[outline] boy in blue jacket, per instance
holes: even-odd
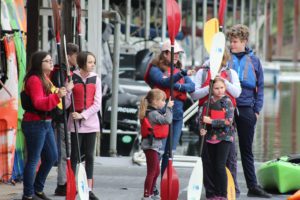
[[[242,89],[241,95],[237,98],[237,110],[235,114],[235,120],[236,120],[242,164],[248,189],[247,197],[255,197],[270,198],[273,196],[265,191],[258,185],[254,165],[254,158],[252,150],[252,147],[255,130],[255,126],[260,112],[263,106],[264,88],[264,79],[263,70],[259,58],[255,56],[252,50],[247,45],[249,34],[248,26],[237,24],[230,28],[227,33],[227,37],[230,42],[231,58],[229,64],[237,73],[239,77]]]

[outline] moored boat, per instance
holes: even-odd
[[[300,155],[292,155],[288,156],[284,156],[274,160],[269,161],[261,165],[257,172],[258,179],[263,188],[267,189],[268,190],[277,190],[281,193],[284,193],[297,190],[300,188]]]

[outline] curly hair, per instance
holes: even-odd
[[[227,31],[226,36],[229,41],[233,38],[238,38],[242,41],[248,40],[249,36],[249,30],[247,26],[241,24],[237,24],[233,26]]]

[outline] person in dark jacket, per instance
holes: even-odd
[[[235,120],[236,120],[242,164],[248,190],[247,196],[252,197],[258,197],[271,198],[271,195],[262,189],[258,184],[255,172],[253,150],[252,152],[252,147],[255,130],[255,126],[260,112],[263,106],[264,90],[264,79],[263,70],[259,58],[255,56],[252,50],[247,45],[249,34],[248,26],[237,24],[230,28],[227,33],[227,37],[230,42],[231,60],[229,63],[230,67],[238,73],[242,89],[240,96],[236,99],[237,103],[237,108],[235,114]]]
[[[57,144],[58,148],[59,157],[57,169],[57,186],[55,190],[55,195],[60,196],[65,196],[66,194],[66,181],[67,183],[66,176],[66,146],[65,142],[64,123],[64,116],[62,111],[60,112],[55,112],[53,118],[53,125],[56,137]],[[76,69],[77,63],[77,55],[79,51],[79,49],[78,45],[71,43],[67,43],[66,49],[67,51],[67,57],[70,68],[71,73],[72,72]],[[62,76],[62,79],[66,81],[67,79],[67,71],[66,64],[62,64],[62,66],[55,66],[55,70],[51,73],[51,79],[53,83],[56,87],[59,87],[61,83],[60,82],[60,76]],[[70,145],[70,133],[67,133],[68,139]],[[61,73],[60,67],[62,67],[62,72],[64,73]],[[70,147],[69,145],[69,149],[71,149]]]
[[[159,150],[162,146],[162,140],[168,136],[169,126],[172,122],[172,109],[174,102],[171,100],[169,100],[166,108],[166,112],[164,114],[162,111],[166,103],[166,94],[162,90],[158,89],[151,89],[147,94],[141,101],[140,106],[139,114],[139,118],[141,121],[141,125],[142,139],[141,146],[144,152],[146,157],[147,169],[147,175],[145,180],[144,189],[144,196],[141,200],[149,200],[160,199],[159,195],[154,195],[153,189],[156,183],[156,180],[159,175],[160,171],[159,166]]]

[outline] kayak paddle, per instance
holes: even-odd
[[[66,196],[66,200],[74,200],[76,196],[76,182],[73,170],[72,169],[70,158],[69,143],[69,142],[68,138],[65,139],[66,147],[67,165],[67,169],[66,173],[67,177],[67,183]],[[68,81],[70,82],[72,79],[70,72],[70,66],[68,60],[66,46],[66,39],[64,34],[64,52],[66,63],[66,67],[67,71]],[[71,93],[72,109],[73,110],[75,110],[74,104],[73,93]],[[77,132],[77,127],[76,129],[75,127],[75,132]],[[75,124],[75,120],[74,122],[74,126],[76,127]]]
[[[161,196],[162,200],[177,200],[179,192],[179,181],[177,173],[173,165],[172,147],[173,131],[173,127],[170,123],[168,138],[169,146],[168,153],[169,157],[167,169],[164,172],[161,182]],[[171,46],[171,63],[170,86],[171,84],[170,91],[171,98],[173,101],[173,95],[174,85],[173,81],[174,63],[174,46],[175,38],[179,30],[180,25],[181,21],[181,15],[179,7],[175,0],[167,0],[167,18],[168,30]]]
[[[214,79],[217,75],[221,64],[224,52],[225,46],[225,35],[222,33],[215,33],[212,39],[212,43],[210,46],[210,69],[211,77],[209,89],[209,96],[207,104],[206,115],[207,116],[208,116],[209,106],[209,99],[211,98],[212,92],[212,84]],[[205,137],[201,136],[200,153],[200,157],[197,161],[190,177],[188,186],[187,197],[188,200],[200,200],[201,196],[202,189],[203,183],[203,167],[201,155],[202,153],[204,138]],[[204,129],[206,129],[206,124],[204,124]]]
[[[65,141],[66,146],[67,166],[66,172],[67,176],[67,185],[66,200],[74,200],[76,196],[76,188],[74,188],[75,184],[74,173],[71,167],[70,158],[69,143],[68,138],[67,121],[66,108],[65,101],[65,97],[62,98],[62,99],[64,123],[64,127]],[[54,22],[55,33],[56,37],[57,49],[59,68],[60,68],[59,75],[59,86],[63,85],[65,81],[63,75],[64,72],[62,68],[61,61],[60,46],[61,42],[60,33],[60,26],[61,22],[59,10],[57,1],[56,0],[52,0],[52,7]]]

